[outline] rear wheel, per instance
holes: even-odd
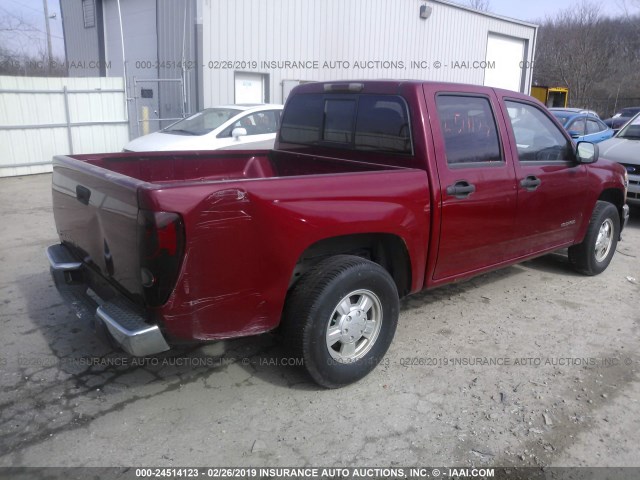
[[[289,295],[283,318],[283,334],[293,354],[303,359],[304,367],[316,383],[328,388],[336,388],[358,381],[375,368],[386,352],[395,333],[399,309],[399,300],[395,283],[387,271],[377,264],[355,256],[339,255],[320,262],[303,276]]]
[[[569,248],[569,260],[578,272],[588,275],[596,275],[604,271],[608,266],[615,252],[620,232],[620,220],[618,211],[613,204],[602,201],[598,201],[592,215],[588,229],[583,242]]]

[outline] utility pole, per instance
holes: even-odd
[[[52,53],[51,38],[49,21],[49,17],[47,0],[43,0],[44,12],[45,18],[45,22],[47,41],[47,51],[48,57],[47,72],[51,72],[51,66],[53,62]]]

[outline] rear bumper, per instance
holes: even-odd
[[[134,356],[147,356],[156,354],[170,349],[159,327],[146,322],[141,312],[127,300],[117,295],[113,296],[107,300],[103,300],[99,297],[94,297],[89,294],[90,282],[88,282],[84,264],[76,259],[63,244],[49,246],[46,252],[51,266],[51,272],[58,290],[62,296],[74,309],[79,317],[90,317],[95,323],[96,330],[107,332],[111,339],[126,352]]]

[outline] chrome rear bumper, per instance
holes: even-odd
[[[57,288],[62,296],[75,310],[79,317],[91,315],[97,324],[96,329],[106,329],[113,341],[128,353],[134,356],[148,356],[171,349],[158,326],[147,323],[141,314],[126,300],[118,297],[98,303],[88,294],[89,285],[82,281],[82,270],[86,268],[80,260],[79,262],[63,244],[57,244],[48,247],[46,252],[51,266],[51,271]]]

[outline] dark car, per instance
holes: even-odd
[[[603,121],[605,124],[614,130],[618,130],[631,118],[635,115],[640,112],[640,106],[636,107],[630,107],[624,108],[610,118]]]

